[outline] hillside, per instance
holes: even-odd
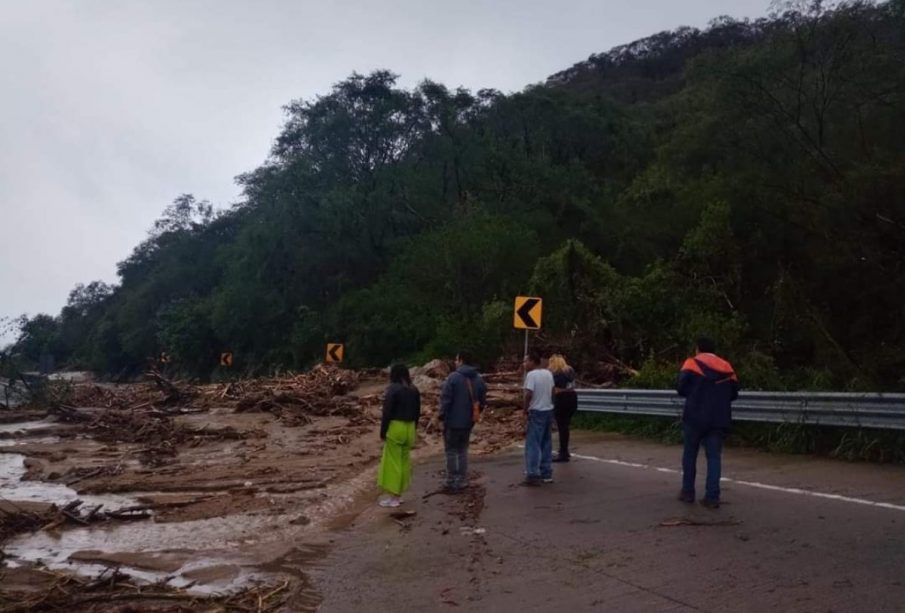
[[[20,339],[6,353],[4,369],[32,367],[46,353],[57,362],[125,376],[166,351],[169,369],[202,378],[218,375],[218,354],[233,351],[236,372],[259,373],[304,367],[321,357],[326,341],[344,342],[352,366],[384,365],[395,359],[423,359],[471,347],[485,364],[519,352],[520,337],[511,330],[511,299],[521,292],[545,297],[545,327],[538,343],[563,350],[586,369],[608,361],[641,370],[637,384],[663,384],[698,333],[715,335],[749,387],[905,389],[905,147],[905,2],[858,3],[784,14],[753,23],[716,19],[709,29],[668,31],[592,57],[520,93],[472,92],[427,81],[410,90],[399,87],[390,71],[351,75],[318,99],[291,101],[267,162],[238,178],[245,197],[226,212],[190,195],[179,196],[119,269],[120,283],[79,285],[60,314],[22,319]]]

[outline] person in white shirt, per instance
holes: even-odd
[[[527,426],[525,446],[526,472],[525,485],[532,486],[553,482],[552,463],[552,424],[554,403],[553,399],[554,381],[552,373],[541,365],[541,357],[536,351],[532,351],[525,359],[527,372],[524,385],[525,397],[525,409],[527,413]]]

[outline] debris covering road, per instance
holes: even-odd
[[[490,375],[489,409],[474,434],[472,487],[458,497],[436,492],[442,481],[441,443],[432,423],[446,365],[436,361],[412,373],[425,398],[413,487],[401,508],[391,511],[376,507],[375,467],[381,450],[377,432],[385,373],[357,373],[322,367],[304,375],[199,386],[165,380],[154,372],[146,383],[120,386],[81,383],[57,398],[50,413],[27,408],[0,414],[0,611],[195,611],[524,610],[573,609],[711,611],[896,611],[905,599],[901,570],[905,565],[905,467],[869,465],[730,449],[724,459],[724,506],[716,512],[676,502],[679,448],[612,435],[575,432],[573,463],[555,467],[555,484],[538,488],[521,488],[523,428],[518,373],[511,371]]]
[[[118,611],[130,606],[146,610],[209,610],[213,611],[314,610],[321,598],[307,577],[323,556],[335,532],[376,499],[375,469],[381,450],[378,428],[386,375],[378,370],[361,373],[320,365],[306,374],[205,385],[172,381],[152,370],[143,383],[117,385],[85,383],[54,385],[46,413],[28,407],[2,412],[4,424],[0,425],[0,561],[0,613],[23,610],[71,610]],[[521,437],[521,418],[514,410],[520,396],[516,372],[491,377],[490,407],[474,440],[477,455],[505,448]],[[450,370],[444,362],[436,361],[412,371],[423,394],[424,409],[416,458],[430,456],[440,449],[439,434],[432,423],[442,381]]]

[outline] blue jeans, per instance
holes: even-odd
[[[700,445],[704,446],[707,463],[707,472],[705,490],[705,497],[710,500],[718,501],[720,497],[721,455],[724,436],[724,432],[719,429],[701,429],[683,423],[684,443],[684,449],[682,462],[683,472],[682,491],[686,494],[690,494],[693,498],[695,491],[696,465]]]
[[[447,466],[447,472],[446,487],[457,490],[466,488],[468,480],[468,451],[470,439],[471,428],[445,428],[444,433],[444,442]]]
[[[528,479],[537,478],[552,478],[552,428],[553,410],[544,411],[530,410],[528,414],[528,422],[525,446],[526,471]]]

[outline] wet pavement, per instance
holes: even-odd
[[[905,467],[869,465],[731,449],[724,456],[723,506],[717,511],[678,502],[680,448],[615,436],[578,433],[574,451],[582,458],[556,466],[555,484],[531,488],[520,486],[523,453],[518,449],[472,462],[480,501],[437,495],[421,498],[437,488],[442,467],[436,460],[416,467],[415,486],[403,508],[417,513],[400,519],[372,505],[339,540],[316,578],[324,599],[321,611],[465,610],[470,611],[853,611],[902,611],[905,594]]]

